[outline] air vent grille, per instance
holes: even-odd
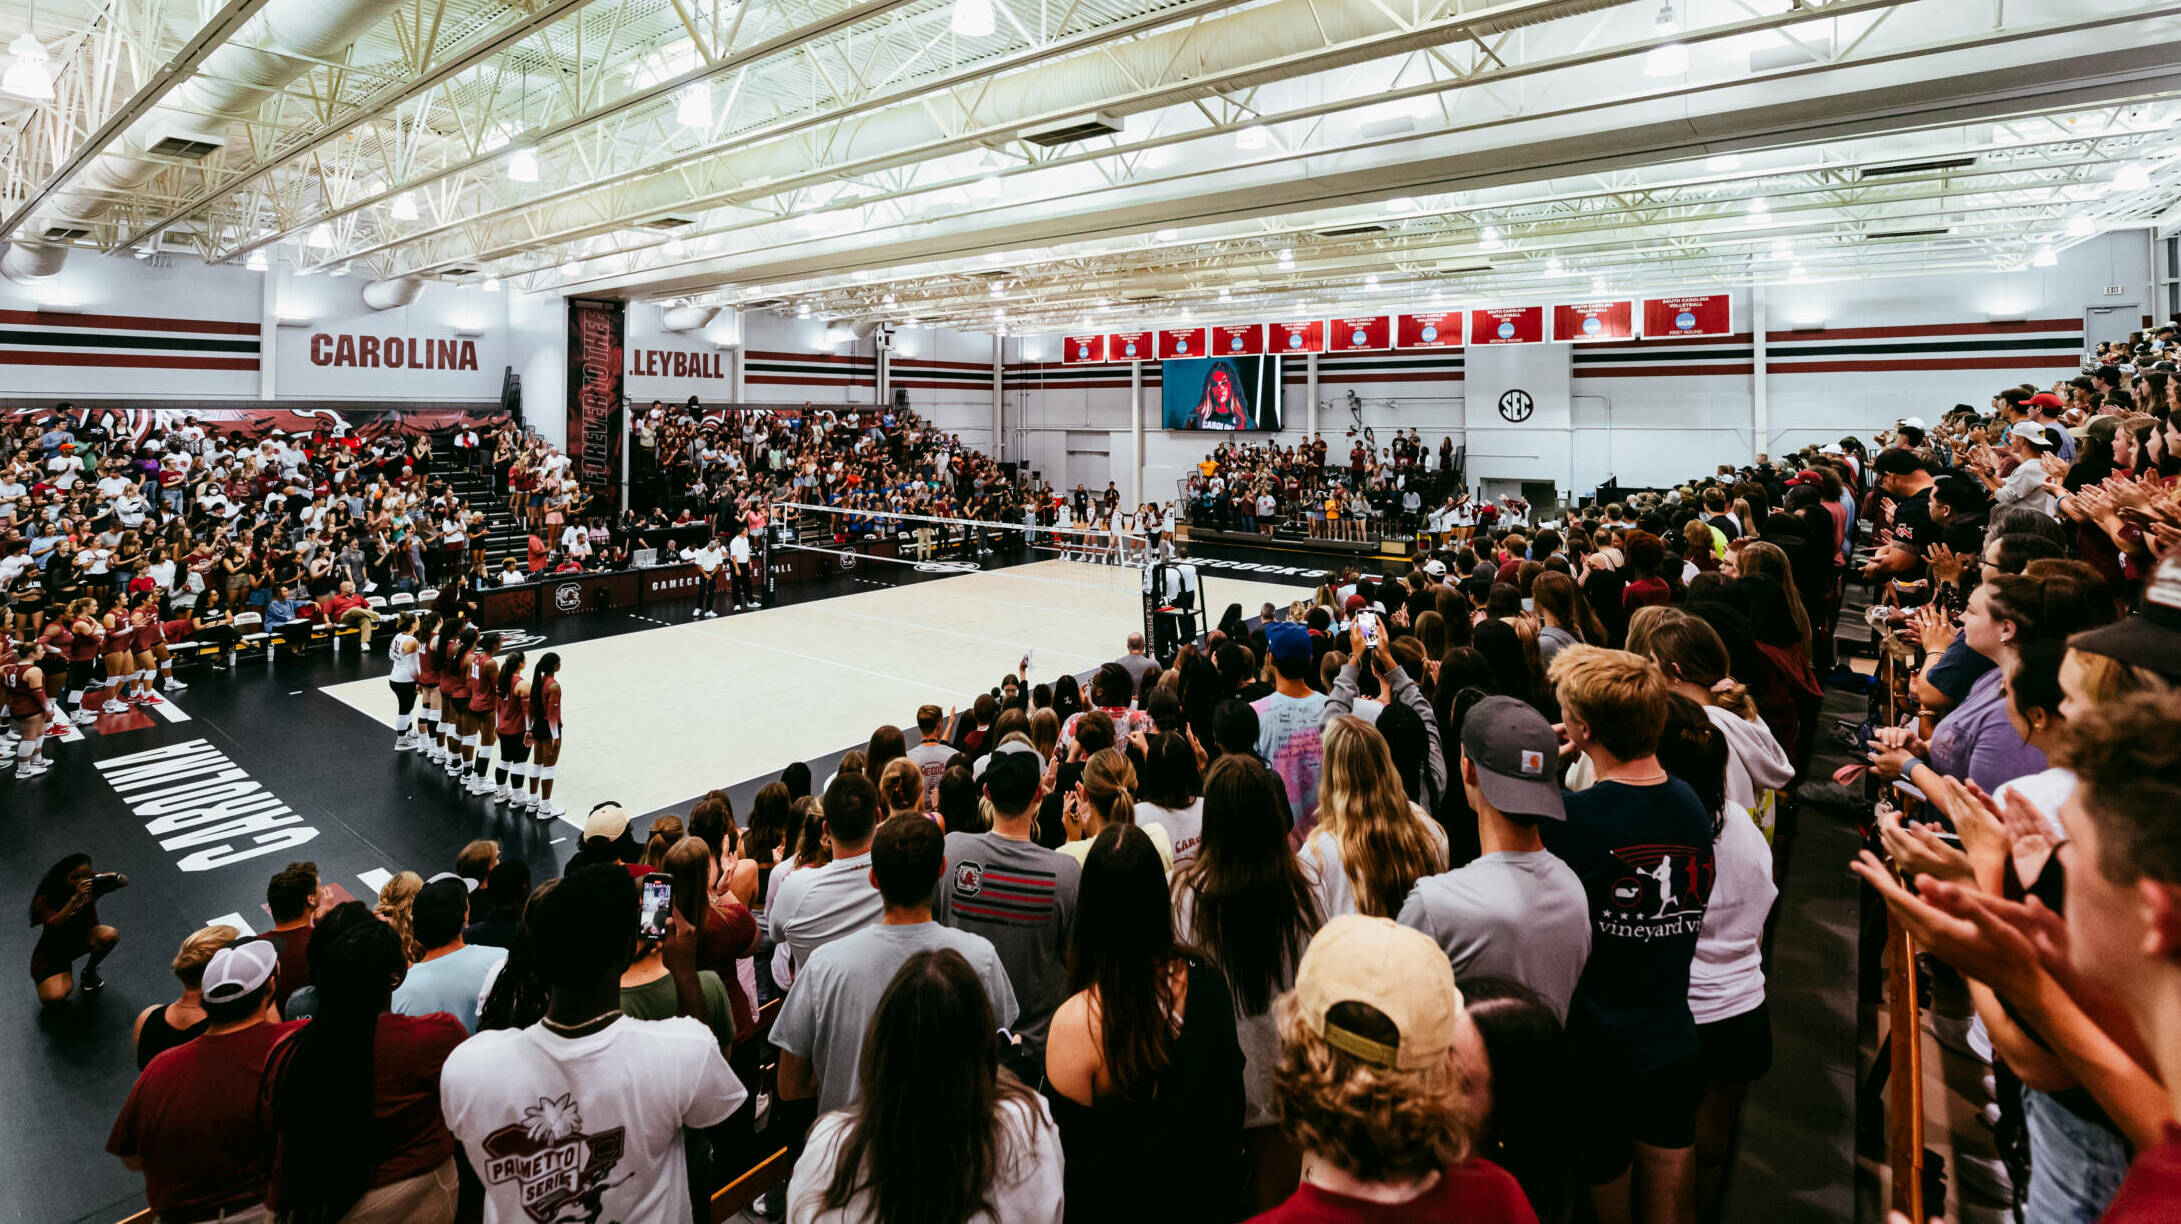
[[[1330,239],[1352,237],[1387,232],[1390,227],[1379,223],[1361,223],[1353,225],[1313,231],[1318,237]]]
[[[199,160],[222,147],[222,143],[216,140],[179,136],[167,136],[154,143],[148,151],[152,154],[182,160]]]

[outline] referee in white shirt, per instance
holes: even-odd
[[[700,569],[700,583],[697,608],[693,611],[692,619],[717,617],[714,607],[716,596],[716,577],[725,557],[716,534],[697,549],[683,551],[683,560],[694,563]]]

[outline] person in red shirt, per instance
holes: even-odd
[[[268,1053],[276,1043],[304,1026],[303,1022],[278,1023],[272,1003],[278,953],[269,941],[245,938],[217,952],[206,966],[200,994],[209,1024],[198,1038],[156,1055],[139,1075],[110,1133],[106,1149],[144,1177],[147,1202],[153,1213],[165,1220],[214,1219],[249,1224],[270,1219],[263,1202],[270,1170],[259,1100]]]
[[[322,615],[329,624],[338,627],[356,626],[361,653],[370,654],[370,642],[378,617],[369,607],[366,599],[357,592],[353,580],[342,580],[336,593],[320,603]],[[334,637],[334,649],[338,650],[339,637]]]
[[[1482,1040],[1467,1017],[1447,957],[1430,937],[1386,919],[1352,914],[1333,918],[1314,936],[1297,965],[1295,988],[1274,1006],[1282,1047],[1273,1075],[1273,1095],[1284,1135],[1302,1152],[1301,1183],[1287,1201],[1253,1219],[1264,1224],[1536,1224],[1536,1216],[1512,1174],[1469,1153],[1474,1136],[1467,1088],[1488,1070]]]
[[[265,1058],[264,1097],[273,1141],[267,1203],[277,1217],[452,1224],[458,1185],[453,1139],[440,1109],[439,1078],[448,1055],[468,1036],[461,1019],[444,1012],[415,1017],[390,1012],[392,991],[409,969],[401,935],[353,901],[335,908],[314,938],[312,965],[318,999],[312,1020],[283,1035]]]

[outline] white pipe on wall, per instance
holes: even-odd
[[[1143,384],[1141,361],[1132,361],[1130,365],[1131,375],[1130,405],[1131,443],[1132,506],[1141,506],[1144,500],[1143,480],[1145,459]]]
[[[1769,415],[1767,397],[1768,386],[1767,287],[1760,283],[1753,287],[1751,295],[1751,323],[1753,347],[1752,394],[1751,403],[1751,453],[1753,462],[1768,450]]]

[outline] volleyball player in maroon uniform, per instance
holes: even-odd
[[[417,681],[421,710],[416,728],[417,738],[416,748],[436,763],[444,763],[446,748],[436,655],[439,644],[437,636],[439,615],[428,611],[419,615],[414,635],[421,644],[418,654]]]
[[[494,769],[494,801],[507,803],[517,810],[529,808],[536,800],[524,792],[524,776],[528,772],[529,746],[527,742],[529,685],[522,675],[525,659],[523,652],[516,651],[500,661],[495,686],[495,730],[499,746],[499,760]]]
[[[67,619],[73,638],[68,657],[67,692],[74,717],[83,717],[85,700],[103,647],[104,631],[96,614],[96,602],[87,597],[74,601],[69,607]]]
[[[531,806],[539,819],[554,819],[565,814],[565,808],[551,801],[556,766],[562,747],[561,690],[557,675],[561,662],[556,652],[547,652],[537,664],[531,686],[529,717],[529,736],[535,766],[530,777],[535,797]]]
[[[474,625],[463,624],[457,634],[450,636],[443,629],[441,650],[437,660],[442,700],[452,724],[449,743],[452,755],[446,769],[449,775],[461,782],[475,754],[476,738],[474,723],[469,711],[469,657],[477,642],[478,630]]]
[[[41,661],[49,656],[43,639],[30,641],[19,654],[0,634],[0,679],[0,693],[12,721],[7,756],[14,764],[17,780],[32,778],[49,768],[49,763],[40,756],[46,728],[47,697]]]
[[[102,650],[103,680],[106,694],[102,707],[102,713],[126,713],[130,708],[128,701],[135,676],[135,628],[130,619],[125,605],[119,598],[100,620],[105,635]]]
[[[38,640],[45,653],[45,687],[48,709],[47,734],[63,735],[69,725],[69,719],[59,700],[65,691],[65,674],[69,667],[74,647],[74,634],[71,628],[72,620],[63,609],[44,625]]]
[[[496,631],[483,634],[468,658],[467,679],[469,690],[468,710],[471,730],[467,738],[475,744],[473,762],[464,787],[472,794],[485,794],[493,788],[486,778],[496,738],[496,708],[498,665],[495,656],[501,641],[501,635]]]

